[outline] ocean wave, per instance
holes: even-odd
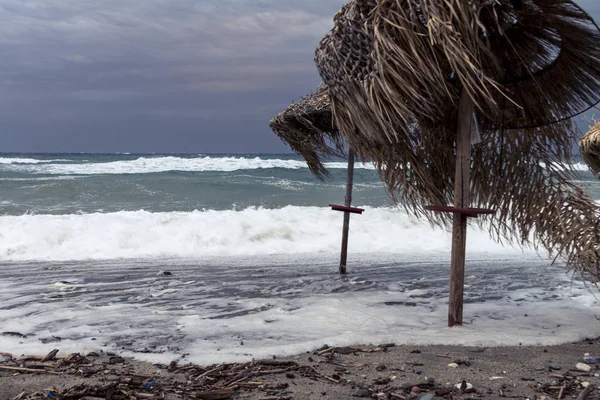
[[[37,174],[64,175],[132,174],[158,173],[171,171],[188,172],[229,172],[243,170],[272,169],[276,168],[297,170],[309,168],[304,160],[275,159],[256,157],[214,156],[200,155],[196,157],[163,156],[153,157],[140,157],[135,159],[104,162],[76,162],[66,159],[53,159],[49,160],[29,158],[0,157],[0,165],[13,171]],[[323,164],[329,169],[347,169],[347,162],[330,161]],[[589,167],[585,163],[579,162],[571,165],[572,169],[578,171],[588,171]],[[373,163],[356,163],[354,168],[359,169],[375,170]],[[545,167],[545,163],[541,163],[541,167]]]
[[[18,171],[37,174],[82,175],[111,174],[133,174],[156,173],[172,171],[191,172],[213,172],[220,171],[227,172],[241,170],[248,170],[278,168],[287,169],[308,169],[306,162],[299,160],[272,159],[257,157],[250,158],[246,157],[223,157],[205,156],[189,158],[170,156],[162,157],[140,157],[134,160],[123,160],[99,163],[72,163],[50,164],[43,160],[36,161],[48,163],[43,165],[22,165],[26,162],[4,162],[11,165],[12,169]],[[347,168],[347,164],[343,162],[327,162],[326,167],[333,169]],[[367,163],[357,163],[354,168],[361,169],[374,169],[374,165]],[[3,159],[7,160],[26,160],[24,159]],[[33,160],[28,164],[35,164]]]
[[[342,215],[327,208],[289,206],[279,209],[248,208],[243,210],[178,212],[153,213],[144,211],[63,215],[29,215],[0,217],[0,260],[69,260],[170,257],[194,258],[210,256],[290,254],[313,253],[338,253],[340,244]],[[351,218],[350,251],[356,253],[388,252],[395,253],[413,253],[450,252],[451,234],[441,229],[434,229],[426,223],[410,217],[403,211],[395,208],[370,208],[362,215]],[[473,226],[468,235],[469,247],[480,252],[502,253],[521,250],[506,248],[490,240],[487,233]]]
[[[589,171],[589,166],[584,163],[581,162],[577,163],[572,165],[572,166],[574,170],[583,171]]]
[[[583,162],[579,162],[570,165],[571,169],[575,171],[589,171],[589,167],[584,163]],[[564,170],[564,167],[556,165],[554,166],[561,170]],[[540,164],[543,168],[547,167],[545,163],[540,163]]]
[[[50,159],[52,160],[44,159],[23,158],[7,157],[0,157],[0,164],[5,164],[9,165],[16,164],[49,164],[59,162],[69,162],[73,160],[65,159]]]
[[[66,175],[64,176],[41,177],[19,178],[0,178],[0,181],[28,182],[29,181],[51,181],[70,180],[81,179],[85,177],[74,175]]]

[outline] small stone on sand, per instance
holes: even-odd
[[[575,366],[576,369],[580,371],[587,372],[588,372],[591,370],[591,366],[587,364],[583,363],[577,363]]]

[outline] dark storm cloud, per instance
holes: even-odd
[[[343,3],[339,0],[292,1],[288,0],[251,1],[144,0],[87,2],[6,0],[0,4],[0,54],[3,62],[0,68],[0,121],[4,126],[0,138],[3,150],[63,150],[120,150],[124,147],[140,151],[268,151],[285,149],[268,129],[268,119],[288,103],[312,89],[319,81],[312,59],[315,46],[332,24],[332,16]],[[246,147],[235,144],[238,139],[251,145]]]
[[[239,152],[282,151],[287,150],[268,129],[268,119],[290,102],[309,92],[320,81],[313,62],[314,47],[332,25],[332,17],[345,0],[251,0],[104,0],[95,2],[58,0],[2,0],[0,7],[0,151],[144,151]],[[600,20],[600,6],[596,0],[584,0],[579,3]]]

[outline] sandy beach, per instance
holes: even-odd
[[[1,356],[0,375],[0,400],[46,398],[75,399],[242,399],[253,400],[373,398],[377,399],[494,398],[550,399],[571,398],[599,399],[600,390],[593,390],[600,382],[598,365],[584,362],[584,356],[600,356],[600,341],[595,339],[555,346],[477,347],[447,346],[396,346],[391,343],[379,346],[329,347],[290,357],[233,364],[223,364],[208,366],[146,363],[107,354],[63,355],[59,351],[55,357],[42,362],[41,357]]]

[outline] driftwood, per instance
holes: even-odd
[[[103,375],[106,370],[115,377],[111,382],[99,384],[83,384],[57,392],[48,390],[36,393],[23,392],[15,399],[30,400],[52,397],[64,399],[88,399],[93,400],[102,398],[127,399],[131,398],[148,399],[177,398],[192,398],[210,400],[219,400],[232,398],[241,391],[256,390],[263,394],[262,399],[289,399],[289,389],[294,380],[303,378],[322,382],[329,385],[343,385],[347,387],[363,386],[365,382],[361,379],[353,381],[361,371],[350,374],[346,367],[363,367],[377,364],[340,362],[335,361],[336,347],[320,350],[321,356],[315,351],[308,361],[308,365],[304,362],[274,360],[252,361],[241,363],[222,364],[205,367],[194,365],[156,365],[162,369],[172,368],[168,374],[158,378],[152,374],[146,375],[132,374],[127,359],[120,365],[110,364],[110,357],[90,358],[79,355],[70,355],[69,359],[49,361],[41,366],[38,362],[45,357],[38,357],[21,367],[0,365],[0,370],[21,373],[46,373],[79,376],[88,368]],[[448,398],[462,394],[459,390],[436,382],[420,381],[413,375],[414,381],[403,383],[395,380],[396,376],[386,376],[375,380],[368,390],[390,399],[405,399],[414,397],[413,389]],[[554,374],[547,375],[556,379],[553,385],[541,386],[536,389],[552,398],[578,397],[583,400],[596,388],[591,385],[582,391],[580,381],[567,370],[564,375]],[[383,351],[388,347],[382,346],[374,348],[338,348],[355,350],[340,356],[340,361],[362,356],[352,354],[360,352]],[[321,371],[319,366],[321,362],[336,366],[333,373]],[[273,384],[268,377],[280,374],[286,377],[290,383],[277,380]],[[484,395],[475,388],[463,392]],[[398,369],[403,371],[405,365],[418,366],[422,363],[406,363]],[[30,368],[38,364],[45,369]]]
[[[39,361],[44,362],[54,359],[57,354],[60,351],[57,349],[55,349],[50,352],[44,357]]]
[[[579,395],[576,400],[585,400],[590,393],[595,390],[596,387],[593,385],[591,384],[583,390]]]
[[[30,368],[18,367],[4,366],[0,365],[0,370],[6,370],[20,372],[44,373],[46,373],[56,375],[62,375],[62,372],[59,372],[50,370],[42,369]]]

